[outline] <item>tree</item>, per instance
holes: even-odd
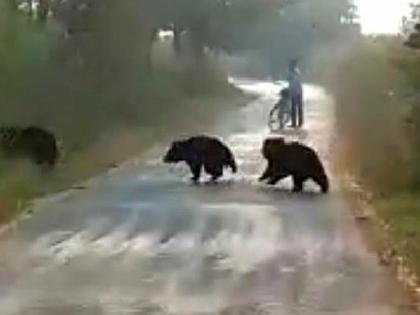
[[[416,50],[420,49],[420,4],[415,4],[411,4],[411,17],[407,19],[407,17],[403,19],[403,32],[406,37],[404,44],[405,46]]]
[[[312,57],[318,49],[334,44],[336,42],[348,37],[360,34],[360,26],[355,21],[357,15],[356,8],[351,0],[307,0],[296,2],[283,7],[282,11],[278,15],[267,21],[265,40],[261,46],[260,53],[262,57],[267,63],[267,68],[271,70],[271,75],[276,78],[286,67],[287,63],[290,58],[298,58],[302,67],[309,63]]]
[[[50,0],[40,0],[38,1],[37,12],[37,19],[42,22],[46,22],[48,15],[50,11]]]
[[[159,0],[156,2],[152,0],[145,0],[153,3],[155,8],[149,11],[156,13],[153,14],[157,28],[173,31],[174,37],[174,50],[179,53],[187,48],[192,51],[195,57],[199,59],[203,54],[204,50],[208,49],[216,52],[221,51],[232,51],[236,49],[241,49],[249,44],[250,33],[254,33],[253,29],[257,28],[260,21],[269,19],[274,11],[275,12],[286,2],[283,0],[261,0],[259,1],[249,0]],[[182,37],[188,38],[189,47],[182,47]]]
[[[31,16],[44,23],[50,18],[55,19],[62,27],[64,39],[64,47],[68,56],[80,59],[83,64],[89,64],[88,59],[95,63],[101,58],[88,57],[90,49],[86,47],[101,47],[103,43],[112,41],[103,32],[115,33],[117,29],[121,31],[117,38],[135,43],[142,42],[136,49],[144,56],[146,65],[150,63],[151,48],[160,30],[170,30],[173,34],[173,48],[178,56],[193,56],[195,61],[200,62],[206,51],[219,52],[231,52],[239,50],[254,48],[260,44],[259,39],[263,38],[265,21],[275,18],[277,13],[288,0],[132,0],[8,0],[25,9]],[[119,46],[109,44],[105,51],[96,53],[103,56],[110,50],[128,45],[119,42]],[[29,13],[35,7],[35,14]],[[120,51],[121,55],[125,55],[125,51]],[[15,1],[22,1],[26,4],[19,3]]]

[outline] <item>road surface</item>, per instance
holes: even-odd
[[[412,314],[406,309],[404,295],[387,270],[379,266],[375,254],[368,251],[352,218],[344,197],[333,180],[333,191],[328,196],[316,194],[316,186],[308,184],[306,194],[296,195],[289,192],[291,183],[287,180],[275,188],[258,184],[256,179],[265,166],[260,154],[261,141],[267,136],[266,114],[274,102],[279,87],[270,82],[236,81],[245,90],[258,94],[259,98],[236,113],[228,115],[215,126],[212,133],[219,135],[231,146],[239,162],[239,175],[227,175],[219,185],[192,186],[189,181],[186,167],[168,167],[159,162],[165,147],[153,148],[145,162],[133,160],[118,168],[87,182],[85,190],[71,191],[37,201],[33,217],[21,222],[16,229],[3,236],[0,241],[0,311],[2,315],[145,314],[202,315],[206,314],[351,315],[375,315]],[[324,90],[306,85],[307,113],[306,132],[288,134],[288,138],[296,138],[315,147],[328,165],[331,154],[331,136],[333,132],[333,103]]]

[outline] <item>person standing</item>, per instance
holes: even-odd
[[[290,88],[291,105],[292,127],[294,128],[298,127],[301,128],[304,122],[303,103],[303,88],[301,78],[301,74],[299,69],[297,60],[294,59],[289,62],[288,76],[289,90]]]

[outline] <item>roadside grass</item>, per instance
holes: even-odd
[[[410,270],[420,279],[420,211],[419,170],[420,156],[418,146],[420,138],[419,128],[420,116],[411,110],[418,108],[420,98],[416,84],[420,83],[418,73],[419,59],[417,55],[401,47],[401,42],[388,38],[380,39],[366,39],[347,51],[347,55],[338,62],[329,81],[328,86],[336,100],[336,130],[339,140],[338,169],[353,176],[360,182],[369,198],[369,205],[374,211],[373,219],[377,237],[387,239],[380,246],[387,246],[396,251],[395,255],[402,258]],[[410,124],[407,128],[407,119]]]
[[[40,172],[28,162],[24,161],[16,161],[12,162],[1,160],[0,181],[0,222],[7,222],[18,212],[23,210],[27,201],[38,195],[44,191],[44,180],[41,179],[42,176]]]
[[[374,205],[378,217],[383,220],[387,229],[387,235],[392,247],[396,249],[397,253],[405,259],[408,266],[416,275],[420,275],[420,194],[403,194],[387,199],[379,199],[374,201]]]

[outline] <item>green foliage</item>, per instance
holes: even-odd
[[[266,64],[265,68],[270,70],[268,74],[275,78],[280,78],[284,72],[290,59],[295,58],[299,59],[301,67],[306,74],[313,63],[313,58],[321,49],[328,53],[327,47],[331,47],[338,43],[360,35],[360,26],[355,21],[355,8],[351,0],[338,0],[334,1],[326,0],[312,0],[310,1],[293,1],[282,7],[271,11],[270,18],[263,20],[250,38],[256,37],[259,45],[254,45],[256,47],[260,57]]]
[[[409,107],[404,102],[404,75],[394,61],[394,55],[400,52],[391,45],[380,40],[373,42],[366,40],[349,52],[348,57],[343,60],[339,66],[334,68],[336,74],[330,84],[337,101],[337,128],[349,146],[352,153],[347,161],[352,163],[355,171],[368,185],[372,191],[382,194],[391,194],[409,189],[413,184],[413,171],[416,164],[412,158],[414,153],[413,148],[406,136],[404,125],[404,119]]]
[[[387,232],[390,244],[393,247],[398,251],[398,254],[405,258],[409,268],[417,274],[420,274],[420,218],[419,195],[415,194],[403,194],[401,195],[394,196],[388,199],[379,200],[375,203],[378,210],[377,215],[385,222],[388,228]]]
[[[106,13],[115,16],[116,11],[126,8],[126,12],[122,15],[129,21],[132,16],[136,16],[131,26],[132,34],[139,32],[149,38],[142,44],[147,52],[150,45],[156,38],[159,30],[169,30],[175,32],[174,45],[177,53],[187,52],[199,58],[203,56],[205,50],[220,51],[232,51],[243,48],[249,44],[250,33],[254,33],[254,28],[261,22],[271,18],[273,12],[277,11],[283,4],[284,0],[264,0],[258,1],[246,0],[135,0],[107,1],[87,0],[75,0],[63,1],[57,0],[52,8],[52,16],[59,20],[63,26],[74,38],[79,33],[94,33],[98,31],[98,25],[93,22],[98,14]],[[111,24],[108,29],[112,30],[112,17]]]
[[[163,57],[172,53],[171,46],[163,46],[161,41],[156,38],[156,27],[161,21],[144,10],[151,1],[111,0],[91,1],[89,6],[82,10],[69,11],[65,4],[75,3],[75,0],[50,2],[48,19],[41,24],[37,15],[27,17],[27,12],[13,6],[4,0],[0,0],[0,118],[0,125],[36,125],[50,130],[63,142],[65,155],[58,169],[50,175],[43,175],[29,165],[9,164],[1,158],[0,205],[0,221],[10,218],[23,202],[42,194],[66,187],[73,182],[91,175],[143,150],[154,141],[183,131],[194,125],[201,126],[226,109],[227,104],[235,102],[242,96],[227,83],[226,76],[209,54],[203,54],[200,59],[188,60],[188,56],[181,63],[176,59],[162,61]],[[152,48],[160,45],[165,54],[157,55]],[[86,1],[77,0],[79,4]]]
[[[347,50],[347,54],[334,67],[334,74],[329,86],[337,100],[337,129],[340,141],[344,143],[345,149],[341,158],[344,165],[363,182],[366,189],[373,193],[373,204],[375,211],[375,222],[381,221],[380,230],[383,246],[393,248],[398,255],[404,257],[404,264],[418,276],[420,272],[420,209],[419,205],[420,173],[420,71],[420,58],[415,50],[404,48],[399,38],[382,38],[361,40],[358,45]],[[418,6],[413,17],[418,19]]]

